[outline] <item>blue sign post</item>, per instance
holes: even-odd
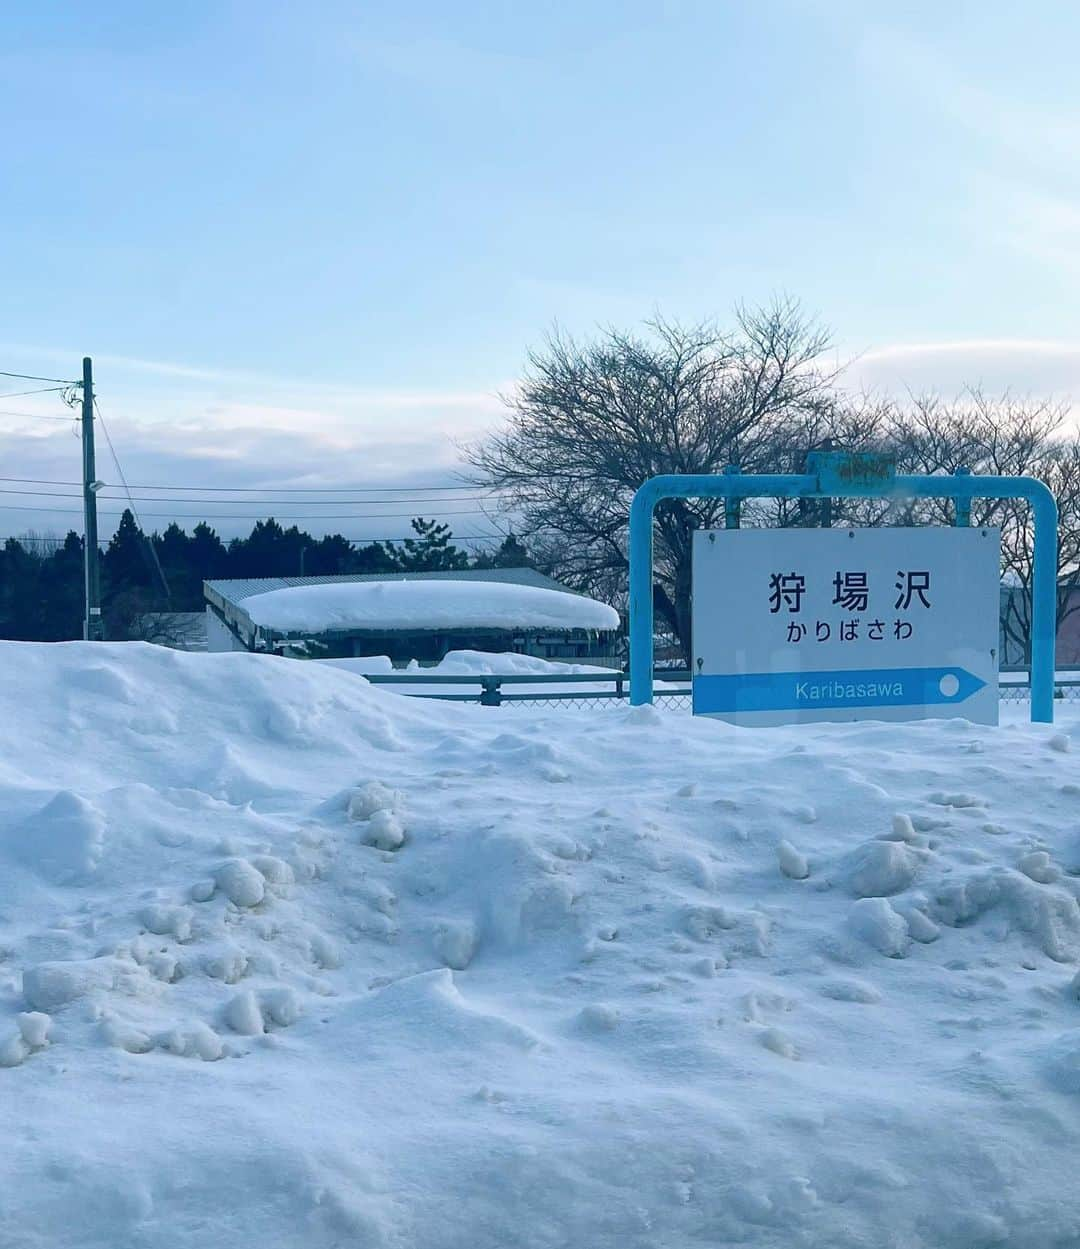
[[[737,516],[737,502],[749,498],[829,498],[833,497],[950,498],[957,501],[958,516],[967,519],[974,498],[1014,498],[1029,502],[1035,521],[1033,590],[1031,717],[1034,722],[1053,722],[1057,583],[1057,506],[1053,495],[1044,482],[1028,477],[975,476],[965,472],[953,476],[897,475],[886,456],[820,453],[809,458],[809,471],[803,474],[664,475],[647,480],[636,492],[630,508],[630,701],[634,706],[653,702],[653,517],[656,504],[670,498],[724,498],[731,516]],[[961,669],[915,668],[860,674],[856,682],[848,672],[770,673],[715,677],[695,692],[695,711],[704,699],[712,710],[783,710],[813,705],[842,707],[954,703],[972,695],[983,683]]]

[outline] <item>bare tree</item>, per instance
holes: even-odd
[[[125,631],[125,640],[144,641],[179,650],[189,650],[205,648],[205,628],[202,613],[176,612],[151,612],[139,613],[131,618]]]
[[[557,334],[528,358],[527,372],[517,392],[505,399],[510,411],[508,427],[467,452],[478,483],[499,489],[508,508],[520,513],[533,545],[544,546],[557,557],[549,566],[570,584],[614,598],[625,584],[627,515],[632,494],[647,478],[664,473],[716,473],[732,462],[749,471],[775,470],[779,445],[804,439],[809,429],[824,433],[835,413],[830,374],[820,363],[829,339],[792,301],[779,301],[762,310],[737,309],[735,330],[724,333],[711,324],[687,326],[658,318],[641,337],[610,330],[587,345]],[[658,613],[685,652],[689,641],[692,530],[715,524],[724,506],[719,500],[670,500],[656,509],[656,604]]]
[[[821,362],[828,339],[790,300],[757,310],[738,309],[733,331],[657,319],[639,336],[610,330],[585,345],[558,334],[531,356],[519,390],[506,399],[510,415],[505,429],[467,452],[476,483],[499,489],[506,509],[518,513],[542,567],[574,586],[625,606],[628,514],[632,494],[647,478],[662,474],[718,473],[733,462],[749,473],[804,471],[807,452],[819,448],[892,451],[902,473],[947,474],[964,468],[975,474],[1032,475],[1047,481],[1057,498],[1061,519],[1058,576],[1058,621],[1080,609],[1080,439],[1062,437],[1066,404],[969,390],[952,402],[930,394],[899,404],[879,397],[846,395]],[[656,509],[654,602],[658,621],[686,656],[689,645],[692,531],[722,523],[722,501],[666,500]],[[1021,500],[976,500],[971,521],[1002,528],[1003,573],[1002,626],[1014,656],[1029,658],[1032,610],[1033,534],[1030,510]],[[831,513],[835,522],[865,525],[953,524],[953,500],[834,500]],[[821,524],[825,510],[820,500],[749,500],[743,508],[744,525],[783,526]]]
[[[916,473],[952,473],[962,468],[977,474],[1038,477],[1048,483],[1059,507],[1059,536],[1057,620],[1059,625],[1079,607],[1077,591],[1080,586],[1080,439],[1061,436],[1069,405],[1053,400],[1019,398],[1008,393],[995,398],[972,388],[951,403],[933,395],[914,397],[910,404],[893,412],[887,433],[902,471]],[[973,502],[972,523],[1001,528],[1003,586],[1001,623],[1009,655],[1026,663],[1030,660],[1034,539],[1033,519],[1028,505],[1020,500],[986,499]],[[893,509],[889,524],[954,523],[956,507],[950,499],[908,501]]]

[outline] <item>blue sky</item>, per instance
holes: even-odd
[[[511,384],[526,352],[555,323],[585,334],[598,323],[635,324],[656,311],[683,318],[728,314],[733,303],[793,294],[832,328],[841,359],[857,355],[852,384],[955,388],[967,381],[1066,395],[1080,388],[1080,107],[1074,69],[1080,10],[1067,4],[865,3],[771,0],[758,3],[315,3],[125,3],[20,5],[6,15],[0,93],[5,138],[0,201],[0,368],[68,377],[92,353],[102,406],[130,480],[255,486],[442,481],[457,460],[454,443],[498,422],[497,391]],[[77,449],[63,423],[0,416],[0,450],[14,475],[70,477]],[[0,510],[1,534],[51,519]],[[48,396],[20,401],[22,411],[54,411]]]

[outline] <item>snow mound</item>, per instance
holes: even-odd
[[[234,1244],[502,1249],[506,1245],[835,1247],[1037,1248],[1074,1242],[1080,1215],[1074,1161],[1080,1146],[1080,795],[1070,754],[1007,712],[1000,730],[949,722],[748,731],[640,707],[590,715],[420,702],[385,693],[350,671],[262,656],[181,654],[146,645],[0,645],[0,1096],[11,1141],[0,1155],[0,1244],[14,1248]]]
[[[39,811],[7,833],[0,845],[5,845],[10,856],[54,883],[78,883],[90,877],[98,866],[103,852],[106,822],[102,812],[91,802],[68,789],[60,792]]]

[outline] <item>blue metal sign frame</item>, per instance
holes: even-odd
[[[629,526],[630,623],[629,702],[636,706],[653,702],[653,518],[656,505],[665,499],[724,498],[730,523],[737,523],[739,501],[749,498],[821,498],[844,497],[913,498],[952,498],[957,503],[957,524],[969,524],[971,501],[976,498],[1023,499],[1031,506],[1035,523],[1034,550],[1031,689],[1031,721],[1052,724],[1054,716],[1058,531],[1058,512],[1055,498],[1045,482],[1029,477],[975,476],[963,470],[952,476],[894,475],[886,460],[870,463],[839,453],[820,453],[809,460],[810,473],[798,474],[744,474],[733,468],[720,475],[664,475],[650,478],[636,492],[631,503]]]

